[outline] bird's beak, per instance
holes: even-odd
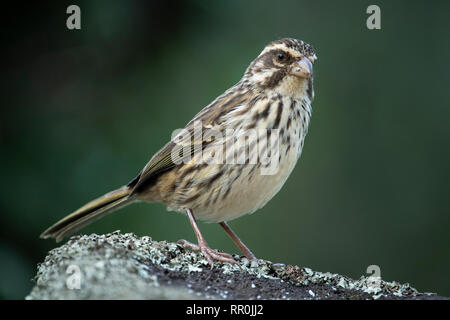
[[[296,76],[300,78],[308,78],[312,75],[313,71],[312,63],[311,62],[308,58],[304,57],[302,59],[294,63],[291,68],[291,73]]]

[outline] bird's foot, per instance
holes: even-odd
[[[187,248],[196,251],[201,251],[207,260],[213,270],[213,260],[215,260],[228,263],[233,264],[240,266],[233,258],[230,254],[218,251],[210,248],[206,242],[199,242],[199,244],[194,244],[183,239],[176,242],[182,244],[183,248]]]

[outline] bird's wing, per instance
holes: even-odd
[[[151,184],[157,176],[187,161],[192,158],[197,150],[204,150],[209,145],[214,142],[214,140],[206,141],[202,141],[198,139],[191,139],[194,135],[192,130],[187,130],[182,140],[178,141],[176,139],[172,140],[168,143],[153,156],[143,169],[138,176],[129,183],[127,186],[133,188],[132,195],[138,193],[143,190]]]
[[[195,129],[196,121],[200,121],[201,130],[207,128],[221,131],[225,129],[222,125],[222,117],[238,105],[248,102],[252,95],[236,91],[231,88],[198,113],[184,128],[185,132],[184,137],[181,141],[174,142],[175,139],[169,142],[152,157],[138,176],[129,183],[128,187],[133,188],[132,195],[140,192],[150,185],[156,177],[165,172],[184,162],[185,157],[191,158],[196,150],[199,146],[203,150],[212,144],[224,143],[213,139],[212,140],[199,142],[195,135]]]
[[[174,160],[172,154],[176,145],[173,141],[171,141],[168,143],[153,156],[136,178],[131,181],[128,186],[133,188],[132,195],[138,193],[144,189],[152,183],[156,177],[165,172],[171,169],[177,165]]]

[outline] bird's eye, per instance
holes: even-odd
[[[286,57],[286,55],[284,53],[280,52],[277,54],[277,57],[278,61],[284,61]]]

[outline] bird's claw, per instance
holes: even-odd
[[[180,244],[186,249],[187,248],[196,251],[201,251],[207,260],[213,270],[214,263],[213,265],[213,260],[224,262],[239,266],[241,268],[240,266],[233,258],[230,254],[222,252],[212,249],[205,243],[194,244],[183,239],[176,242]]]

